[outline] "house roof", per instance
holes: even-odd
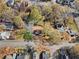
[[[39,26],[33,26],[32,28],[33,32],[35,30],[43,30],[43,27]]]

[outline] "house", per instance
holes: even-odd
[[[33,34],[38,36],[38,35],[42,34],[43,28],[40,26],[33,26],[32,29]]]

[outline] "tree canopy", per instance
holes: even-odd
[[[29,20],[36,22],[36,23],[42,20],[43,18],[41,14],[41,10],[40,12],[37,6],[32,6],[31,9],[32,7],[31,12],[29,16]]]
[[[52,28],[50,25],[46,24],[44,27],[44,34],[48,36],[49,36],[49,40],[53,43],[57,43],[61,41],[61,36],[60,32]]]
[[[27,40],[32,40],[32,33],[28,31],[26,31],[23,36],[24,39]]]
[[[24,23],[21,18],[20,16],[15,16],[15,19],[14,17],[13,21],[16,25],[18,28],[24,28]]]

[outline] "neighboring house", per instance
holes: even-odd
[[[42,34],[43,28],[40,26],[33,26],[32,29],[32,31],[34,35],[38,35]]]

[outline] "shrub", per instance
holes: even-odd
[[[32,33],[31,33],[27,31],[26,31],[23,36],[24,39],[27,40],[32,40]]]

